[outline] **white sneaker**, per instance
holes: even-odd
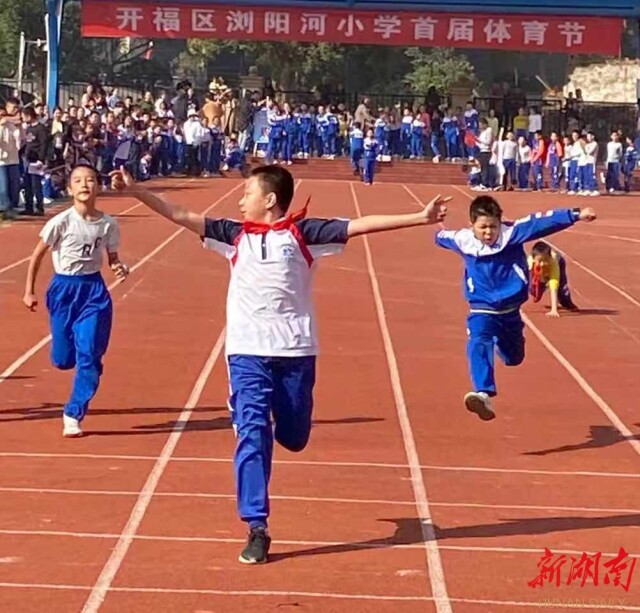
[[[464,400],[467,410],[476,414],[482,419],[480,420],[489,421],[495,418],[495,414],[492,405],[491,400],[487,393],[483,392],[470,392],[465,395]]]
[[[64,414],[63,417],[63,436],[69,438],[74,438],[81,437],[83,434],[78,420]]]

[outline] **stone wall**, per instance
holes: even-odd
[[[564,89],[565,96],[570,92],[575,93],[576,89],[582,89],[582,100],[590,102],[626,103],[636,104],[637,99],[637,83],[640,78],[640,60],[634,60],[622,59],[581,65],[577,61],[570,64],[568,68],[568,83]]]

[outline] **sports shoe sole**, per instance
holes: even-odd
[[[83,436],[83,432],[63,432],[63,437],[66,438],[79,438]]]
[[[241,554],[238,558],[238,561],[243,564],[250,565],[263,564],[267,563],[268,559],[267,558],[260,560],[244,558]]]
[[[481,420],[488,421],[495,419],[495,414],[492,410],[488,408],[481,398],[475,394],[472,393],[465,396],[464,400],[467,410],[478,415]]]

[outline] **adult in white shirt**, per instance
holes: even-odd
[[[505,175],[504,188],[512,191],[517,184],[517,171],[518,149],[518,144],[512,131],[509,131],[506,136],[506,140],[502,141],[502,162],[504,167]]]
[[[203,132],[203,127],[196,111],[192,109],[188,113],[188,119],[183,125],[183,132],[186,149],[186,170],[189,175],[200,175],[199,154],[199,149]]]
[[[14,217],[13,210],[17,208],[19,203],[20,180],[19,159],[19,151],[23,143],[24,135],[19,109],[19,100],[11,97],[6,104],[4,116],[0,116],[0,217]]]
[[[611,140],[607,145],[607,158],[606,189],[611,193],[621,190],[620,181],[621,163],[623,159],[623,151],[622,144],[619,139],[619,134],[614,130],[611,136]]]
[[[481,172],[481,183],[486,188],[490,188],[492,184],[490,173],[490,165],[491,155],[494,138],[493,130],[489,126],[487,119],[483,117],[479,123],[480,129],[480,133],[477,139],[478,152],[478,160],[480,164]]]
[[[535,135],[537,131],[542,131],[542,115],[537,111],[539,110],[535,107],[530,108],[529,121],[529,125],[528,129],[529,135],[529,143],[532,147],[535,140]]]

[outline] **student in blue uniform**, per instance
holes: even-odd
[[[299,142],[299,148],[303,158],[308,159],[310,155],[314,120],[312,116],[308,111],[306,104],[302,104],[300,114],[298,118]]]
[[[374,134],[375,138],[378,143],[380,153],[384,155],[388,154],[388,142],[387,138],[388,132],[388,122],[386,114],[382,113],[376,120],[374,124]]]
[[[631,190],[633,173],[638,164],[638,153],[631,137],[626,137],[626,148],[624,154],[624,163],[623,167],[624,183],[624,191],[628,194]]]
[[[279,106],[274,103],[272,107],[267,113],[269,130],[268,137],[268,145],[265,157],[266,163],[270,164],[276,162],[283,149],[283,140],[285,115],[280,110]]]
[[[529,269],[524,244],[570,227],[578,221],[593,221],[596,217],[593,209],[560,209],[533,215],[511,222],[502,221],[502,208],[493,197],[484,195],[476,198],[470,205],[470,227],[457,231],[439,231],[436,236],[436,245],[462,255],[465,266],[465,296],[471,308],[467,321],[468,339],[467,352],[473,388],[465,397],[464,401],[467,409],[486,421],[496,418],[490,399],[497,395],[494,373],[494,351],[507,366],[517,366],[523,362],[525,355],[524,325],[519,309],[529,298]]]
[[[226,149],[225,156],[223,163],[223,170],[225,171],[232,170],[237,168],[243,176],[247,171],[247,166],[245,155],[239,145],[238,138],[236,133],[231,133]]]
[[[331,107],[326,115],[327,125],[324,140],[324,152],[331,159],[335,159],[337,151],[337,139],[339,132],[339,121],[337,116],[335,107]]]
[[[411,159],[422,159],[424,156],[424,140],[425,124],[420,114],[417,114],[412,123],[411,144]]]
[[[293,157],[297,154],[297,143],[299,142],[298,125],[298,120],[292,111],[288,103],[285,103],[284,108],[284,117],[283,124],[284,128],[283,145],[283,159],[288,165],[292,165],[293,161]]]
[[[372,129],[367,130],[367,136],[364,140],[364,161],[363,178],[365,185],[372,185],[375,173],[375,167],[377,158],[379,154],[380,148],[379,144],[374,137],[374,133]]]
[[[63,421],[63,436],[78,437],[83,435],[80,425],[88,411],[89,403],[97,392],[103,369],[102,360],[109,343],[112,321],[112,301],[101,272],[105,250],[110,268],[119,279],[124,279],[128,273],[127,267],[120,262],[117,252],[120,238],[117,220],[95,208],[100,185],[96,171],[91,167],[79,165],[72,170],[69,180],[69,191],[73,199],[73,205],[49,220],[40,232],[40,239],[31,257],[23,302],[33,312],[38,303],[35,291],[36,279],[44,256],[50,248],[55,272],[46,294],[46,304],[49,312],[52,339],[51,358],[54,367],[63,370],[76,369],[72,393],[64,408]]]
[[[453,113],[453,109],[448,108],[441,124],[442,129],[444,136],[447,154],[447,160],[451,161],[459,157],[458,146],[458,122]]]
[[[138,186],[124,170],[112,175],[114,189],[129,187],[134,195],[149,208],[200,237],[205,247],[226,258],[231,263],[225,346],[231,389],[230,405],[237,443],[234,461],[237,490],[238,513],[249,529],[247,542],[239,556],[241,564],[267,563],[271,539],[268,529],[270,510],[269,490],[274,440],[291,452],[300,452],[307,446],[311,432],[318,339],[312,292],[312,279],[319,259],[342,251],[353,236],[437,223],[444,218],[446,198],[436,197],[424,210],[410,214],[365,216],[351,220],[306,218],[306,208],[292,215],[288,211],[294,196],[294,179],[283,166],[261,166],[252,171],[239,204],[243,220],[205,218],[180,206],[166,202],[156,195]]]
[[[468,101],[464,115],[465,132],[472,134],[477,137],[480,133],[480,128],[479,123],[480,119],[478,111],[474,108],[474,102]],[[461,141],[465,151],[466,157],[470,159],[477,158],[478,152],[477,145],[466,145],[464,135]]]
[[[325,157],[329,156],[328,145],[329,115],[324,106],[320,105],[318,108],[318,113],[315,119],[316,149],[319,157]]]
[[[361,162],[364,152],[364,134],[360,122],[354,122],[350,135],[350,160],[355,176],[361,176]]]

